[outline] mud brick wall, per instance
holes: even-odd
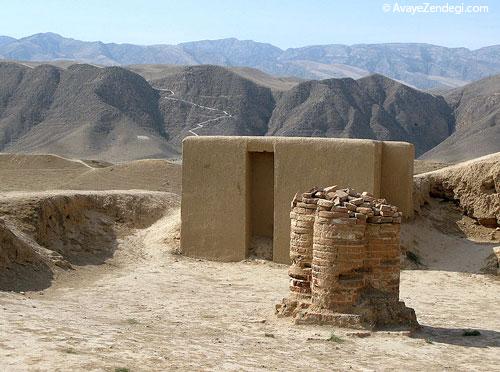
[[[253,238],[262,235],[255,229],[263,223],[268,226],[272,216],[272,261],[290,265],[289,239],[290,235],[289,202],[297,191],[303,191],[315,184],[325,185],[333,179],[341,184],[372,192],[376,196],[383,195],[390,203],[396,204],[409,218],[413,212],[412,194],[414,149],[410,143],[353,139],[327,138],[224,136],[188,136],[183,141],[181,232],[181,250],[187,256],[222,261],[241,261],[254,253]],[[266,210],[264,219],[259,218],[260,210]],[[224,191],[224,203],[220,199],[220,189]],[[260,198],[260,190],[264,190],[265,200]],[[266,231],[265,237],[271,238],[270,231]]]

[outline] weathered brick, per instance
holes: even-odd
[[[334,202],[330,200],[322,199],[320,199],[317,201],[317,205],[320,206],[330,208],[334,206]]]
[[[400,224],[400,213],[383,198],[378,199],[366,192],[360,194],[351,189],[339,190],[335,187],[321,190],[315,189],[308,195],[304,193],[300,201],[293,198],[296,203],[291,214],[290,256],[292,260],[289,275],[292,279],[289,291],[299,299],[312,303],[311,312],[307,319],[311,321],[328,319],[338,321],[338,317],[350,316],[338,312],[350,313],[353,318],[360,316],[352,314],[355,307],[360,305],[361,294],[370,288],[378,289],[386,297],[377,297],[377,301],[387,301],[401,307],[399,300],[400,248],[399,244]],[[391,314],[384,311],[379,314]]]
[[[315,210],[317,206],[316,204],[308,203],[298,202],[297,204],[297,208],[311,209]]]

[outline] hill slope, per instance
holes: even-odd
[[[454,90],[444,96],[454,111],[456,119],[456,130],[451,136],[434,148],[423,155],[421,159],[426,159],[450,162],[464,161],[484,155],[500,151],[500,74],[470,84],[462,88]]]
[[[382,140],[398,140],[407,141],[415,144],[417,154],[421,154],[438,144],[450,134],[453,128],[453,119],[451,112],[444,99],[421,92],[379,75],[373,75],[359,80],[345,79],[333,79],[301,83],[282,95],[273,113],[269,126],[269,135],[337,137],[352,138],[368,138]]]
[[[292,77],[280,77],[268,74],[258,69],[246,67],[230,67],[229,65],[226,69],[241,76],[241,77],[249,80],[257,84],[271,89],[276,92],[284,91],[290,89],[303,80]],[[151,81],[158,80],[172,75],[181,73],[185,70],[185,66],[177,65],[172,65],[158,64],[154,65],[142,64],[140,65],[128,65],[124,67],[143,76],[146,80]]]
[[[0,63],[0,151],[9,152],[52,153],[72,157],[97,158],[109,160],[126,160],[147,157],[164,157],[175,152],[167,142],[167,136],[163,124],[163,117],[158,105],[159,95],[142,77],[125,69],[117,67],[99,68],[87,65],[73,65],[64,70],[52,66],[44,65],[33,68],[11,63]]]
[[[171,66],[140,69],[142,74],[161,78],[148,81],[132,71],[119,67],[98,68],[94,66],[77,64],[64,68],[46,65],[27,66],[13,63],[0,63],[0,152],[51,153],[76,158],[98,159],[112,162],[146,158],[166,158],[178,155],[183,138],[194,135],[271,135],[361,138],[408,141],[415,144],[418,155],[441,143],[454,129],[454,117],[443,98],[422,92],[380,75],[374,75],[359,79],[329,79],[320,81],[286,82],[248,69],[240,70],[211,65],[189,66]]]
[[[223,67],[207,65],[186,67],[161,79],[151,81],[151,85],[161,92],[160,108],[165,118],[165,127],[175,145],[180,146],[182,139],[189,135],[265,135],[267,131],[267,125],[275,105],[275,101],[271,89],[259,85]]]
[[[181,188],[181,165],[165,160],[147,159],[120,163],[115,165],[111,164],[96,164],[92,162],[73,159],[69,159],[54,155],[4,154],[0,152],[0,192],[13,191],[78,190],[126,190],[137,189],[155,191],[165,191],[180,194]]]
[[[173,64],[182,65],[213,64],[225,66],[241,66],[257,68],[268,73],[283,76],[293,76],[305,79],[320,79],[350,77],[359,78],[374,73],[379,73],[410,85],[425,89],[440,87],[459,87],[471,81],[486,77],[500,72],[500,46],[496,45],[475,50],[463,48],[449,48],[428,44],[406,43],[341,45],[320,45],[282,50],[270,44],[238,39],[205,40],[173,45],[154,45],[148,46],[81,41],[62,37],[53,33],[42,33],[19,39],[2,36],[0,43],[0,58],[13,60],[36,61],[54,61],[64,59],[90,63],[111,65],[146,64]]]

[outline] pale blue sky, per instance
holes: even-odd
[[[82,40],[140,44],[175,43],[187,41],[233,37],[271,43],[282,48],[319,44],[340,43],[345,44],[392,42],[423,42],[454,47],[464,46],[472,49],[500,43],[500,2],[484,0],[468,1],[430,1],[436,5],[445,4],[488,5],[488,14],[405,14],[382,11],[383,4],[415,5],[423,4],[429,0],[417,1],[368,0],[363,1],[305,0],[255,0],[251,1],[229,0],[210,1],[192,0],[118,0],[114,1],[108,0],[0,0],[0,34],[18,38],[41,32],[55,32],[64,36]]]

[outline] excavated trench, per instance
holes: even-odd
[[[129,191],[125,192],[113,191],[111,192],[66,192],[44,193],[7,193],[0,196],[0,290],[12,290],[16,291],[39,290],[49,287],[56,271],[77,266],[102,264],[114,255],[120,240],[138,230],[149,227],[179,203],[179,196],[170,193]]]

